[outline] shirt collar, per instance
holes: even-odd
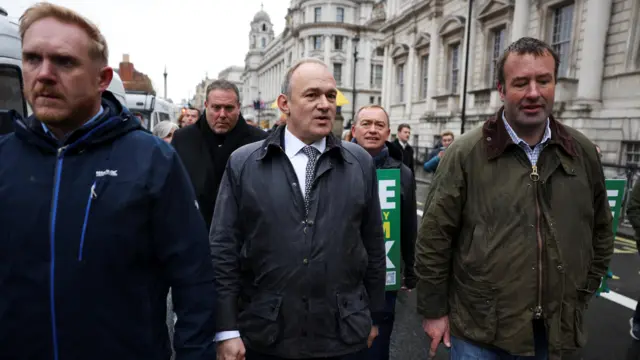
[[[284,147],[286,155],[291,158],[292,157],[302,150],[302,148],[307,145],[299,139],[289,131],[287,126],[285,127],[284,142]],[[320,153],[324,153],[326,146],[326,136],[321,139],[311,144],[311,146],[315,147]]]
[[[529,146],[525,141],[520,138],[509,124],[506,119],[505,115],[503,110],[502,119],[508,134],[513,142],[514,143],[519,145],[523,144]],[[536,145],[545,143],[551,139],[550,120],[547,118],[545,130],[544,135],[541,141]]]
[[[97,114],[87,121],[82,127],[86,126],[95,121],[103,114],[104,110],[103,106],[101,105],[99,110]],[[44,123],[41,122],[42,127],[45,133],[46,134],[50,136],[55,138],[55,136]]]

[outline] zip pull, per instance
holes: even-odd
[[[57,153],[58,157],[61,157],[68,146],[69,145],[64,145],[66,146],[63,146],[59,148],[58,149]]]
[[[530,175],[530,179],[535,182],[536,182],[539,180],[539,176],[538,172],[537,167],[536,165],[532,165],[532,171]]]
[[[96,184],[95,182],[94,182],[91,187],[91,195],[92,199],[97,199],[97,193],[95,192]]]

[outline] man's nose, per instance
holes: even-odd
[[[528,89],[526,94],[527,98],[534,99],[536,99],[540,97],[540,91],[538,83],[534,81],[532,81],[529,85]]]
[[[321,95],[320,98],[318,105],[318,107],[319,109],[328,110],[330,105],[330,103],[326,95]]]
[[[36,79],[41,82],[51,83],[51,82],[55,81],[55,67],[50,60],[44,59],[40,64],[37,70],[37,75]]]

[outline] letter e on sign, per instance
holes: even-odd
[[[382,210],[392,209],[396,209],[396,203],[393,201],[389,202],[388,200],[396,195],[393,189],[396,185],[396,180],[379,180],[378,184],[379,186],[379,193],[380,205]]]

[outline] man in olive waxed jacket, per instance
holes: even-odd
[[[586,342],[585,311],[589,301],[599,286],[613,252],[612,220],[599,157],[592,142],[579,132],[562,124],[551,116],[559,58],[547,44],[533,38],[522,38],[509,46],[498,63],[498,86],[504,105],[493,118],[462,136],[449,147],[440,164],[429,193],[416,245],[416,273],[418,277],[418,312],[424,316],[423,327],[432,340],[431,348],[434,352],[441,340],[451,347],[451,359],[508,359],[557,360],[583,346]]]

